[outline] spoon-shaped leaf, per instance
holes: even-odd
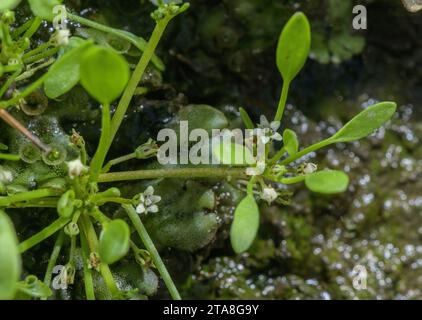
[[[79,38],[71,38],[69,45],[74,46],[57,60],[50,69],[44,84],[44,91],[49,98],[54,99],[64,94],[74,87],[80,81],[80,57],[89,44],[90,43],[80,42]]]
[[[62,2],[62,0],[28,0],[31,9],[34,14],[35,15],[43,19],[51,21],[54,17],[53,9],[56,5],[60,5]]]
[[[80,71],[81,83],[91,96],[103,104],[109,104],[119,97],[123,91],[129,79],[129,65],[123,57],[116,53],[112,49],[99,47],[92,47],[85,53],[81,59],[81,67]]]
[[[369,135],[379,128],[392,117],[396,110],[396,104],[392,102],[384,102],[373,105],[367,108],[352,119],[330,139],[333,142],[348,142],[358,140],[365,137]]]
[[[126,255],[129,249],[130,231],[128,226],[126,222],[120,219],[116,219],[104,225],[103,229],[100,235],[99,244],[99,252],[101,260],[107,264],[111,264],[119,260]]]
[[[317,172],[307,175],[305,179],[305,183],[308,189],[312,191],[317,193],[328,194],[333,194],[345,192],[347,188],[349,183],[349,177],[342,171],[327,170]]]
[[[295,132],[289,129],[286,129],[283,133],[283,137],[284,147],[287,152],[290,156],[295,154],[298,152],[299,144],[297,136]]]
[[[0,5],[0,12],[6,10],[13,9],[19,4],[21,0],[1,0]]]
[[[241,253],[247,251],[252,244],[256,236],[258,230],[259,224],[259,210],[256,201],[252,195],[247,195],[238,205],[235,211],[234,215],[234,219],[231,227],[230,234],[231,243],[233,248],[236,253]]]
[[[21,259],[18,248],[18,240],[12,223],[10,219],[6,214],[6,213],[0,210],[0,300],[12,299],[15,296],[21,271]]]
[[[289,82],[293,80],[303,67],[307,59],[309,53],[311,42],[311,35],[310,26],[307,18],[301,11],[292,16],[283,29],[279,39],[276,55],[277,66],[282,76],[284,81]]]

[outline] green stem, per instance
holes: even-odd
[[[247,193],[249,196],[253,196],[253,191],[256,179],[256,178],[257,177],[253,176],[248,183],[247,188]]]
[[[42,44],[36,48],[30,51],[29,51],[22,56],[22,59],[25,59],[40,53],[41,52],[47,49],[51,46],[50,42],[47,42]]]
[[[1,154],[0,152],[0,158],[1,160],[14,161],[20,161],[20,157],[19,155],[9,154]]]
[[[107,198],[103,198],[99,199],[96,201],[94,201],[96,204],[100,206],[105,204],[106,203],[110,203],[127,204],[132,204],[134,200],[122,198],[116,197],[109,197]]]
[[[0,104],[0,109],[4,109],[12,105],[16,105],[19,101],[19,100],[24,98],[41,86],[47,77],[48,73],[45,73],[45,74],[32,83],[23,91],[17,96],[13,98],[6,101],[1,101]]]
[[[42,21],[42,19],[36,16],[31,25],[27,30],[23,36],[23,38],[31,38],[37,31],[41,25]]]
[[[38,54],[28,57],[22,60],[26,64],[32,63],[52,56],[56,54],[60,49],[59,47],[55,47]]]
[[[65,218],[60,218],[56,220],[51,224],[33,236],[26,240],[20,243],[18,248],[19,248],[20,253],[23,253],[34,246],[46,239],[58,231],[66,225],[70,220],[71,219]]]
[[[34,21],[34,18],[33,18],[24,23],[12,31],[11,36],[12,34],[13,39],[17,39],[20,35],[29,29],[32,25]]]
[[[50,257],[45,275],[44,279],[44,283],[49,287],[50,287],[51,283],[53,269],[55,266],[62,247],[64,240],[64,235],[65,235],[63,231],[61,231],[58,236],[55,242],[53,250]]]
[[[60,194],[58,191],[50,189],[40,189],[32,191],[24,192],[9,196],[5,197],[0,197],[0,206],[7,206],[17,202],[27,201],[54,196],[56,196]]]
[[[3,97],[3,96],[10,87],[17,77],[21,74],[22,70],[22,68],[19,68],[10,76],[1,88],[0,91],[0,98]]]
[[[174,300],[181,300],[181,297],[174,283],[163,262],[161,258],[141,220],[139,216],[136,212],[132,205],[123,205],[123,207],[127,213],[140,237],[144,245],[151,255],[153,261],[165,283],[171,295]]]
[[[281,178],[279,181],[280,183],[288,185],[292,184],[296,184],[297,183],[302,182],[306,179],[306,175],[301,175],[299,176],[292,177],[286,178]]]
[[[329,145],[333,143],[332,139],[330,138],[310,146],[291,156],[287,158],[280,163],[282,165],[286,165],[291,163],[307,154],[308,154],[324,147]]]
[[[68,18],[83,25],[96,29],[103,32],[117,36],[127,41],[143,52],[145,52],[147,47],[147,41],[141,37],[136,36],[124,31],[107,26],[98,23],[73,14],[67,13]],[[163,71],[166,69],[163,63],[158,57],[154,55],[151,60],[157,68],[158,70]]]
[[[88,216],[82,215],[81,217],[81,221],[83,224],[83,229],[85,230],[85,234],[91,251],[94,252],[98,252],[98,239],[95,230],[91,221]],[[108,265],[101,261],[100,267],[100,271],[106,285],[112,296],[114,296],[119,291],[116,284]]]
[[[112,166],[137,158],[135,153],[132,153],[130,154],[116,158],[111,160],[106,164],[102,170],[104,173],[109,171]]]
[[[89,250],[87,242],[87,240],[84,233],[80,231],[80,238],[82,251],[83,259],[83,263],[84,283],[85,291],[87,300],[95,300],[94,285],[93,286],[92,271],[88,266],[89,254]]]
[[[90,179],[92,182],[96,182],[99,174],[103,165],[105,159],[110,138],[110,127],[111,121],[109,104],[104,104],[102,111],[102,130],[100,139],[98,147],[96,152],[92,160],[90,167]]]
[[[290,82],[286,81],[284,81],[283,84],[282,91],[276,115],[274,120],[277,121],[281,121],[284,111],[287,99],[289,89],[290,85]]]
[[[143,170],[122,172],[104,173],[99,175],[98,182],[102,183],[107,182],[125,181],[134,180],[143,180],[165,178],[228,178],[226,179],[235,178],[247,178],[245,171],[245,169],[237,168],[207,167],[202,168],[186,168],[164,169]]]
[[[14,72],[18,70],[22,70],[23,69],[23,65],[21,64],[13,64],[11,65],[7,65],[3,67],[3,72],[6,73]]]
[[[286,152],[285,148],[284,147],[282,148],[269,160],[268,165],[271,165],[276,163]]]
[[[167,25],[171,19],[164,19],[157,22],[152,34],[146,46],[143,54],[139,62],[134,71],[130,80],[120,100],[115,113],[112,120],[111,127],[111,131],[110,142],[107,148],[107,152],[123,120],[125,115],[133,96],[137,89],[139,83],[149,63],[152,58],[160,40],[161,39]]]

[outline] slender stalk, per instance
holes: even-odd
[[[271,165],[276,163],[286,152],[285,148],[284,147],[282,148],[269,160],[268,165]]]
[[[282,91],[278,106],[276,115],[274,120],[277,121],[281,121],[284,111],[287,100],[288,92],[289,92],[290,82],[286,81],[284,81],[283,84]]]
[[[23,38],[31,38],[37,31],[41,25],[42,21],[42,19],[38,17],[35,17],[30,27],[26,31],[24,35],[23,34]]]
[[[0,104],[0,109],[4,109],[12,105],[14,105],[18,103],[20,99],[23,99],[34,91],[41,86],[47,77],[48,73],[46,73],[43,75],[35,81],[31,83],[28,87],[17,96],[11,99],[5,101],[1,101]]]
[[[229,179],[232,178],[247,178],[244,168],[204,167],[202,168],[177,168],[145,170],[131,171],[107,173],[100,174],[98,180],[100,183],[121,181],[138,180],[143,180],[163,178],[225,178]]]
[[[108,198],[102,198],[95,201],[93,202],[100,206],[105,204],[106,203],[112,203],[125,204],[129,204],[133,203],[133,200],[129,199],[115,197],[112,197]]]
[[[302,175],[298,176],[285,178],[280,179],[280,183],[288,185],[293,184],[295,184],[304,181],[306,179],[306,175]]]
[[[56,264],[59,255],[64,241],[64,235],[65,235],[63,231],[61,231],[58,236],[55,242],[54,247],[49,260],[46,272],[44,278],[44,282],[49,288],[51,284],[51,282],[53,269]]]
[[[104,104],[102,111],[102,130],[100,139],[98,147],[96,152],[92,160],[90,167],[90,179],[92,182],[96,182],[99,174],[103,165],[106,155],[109,143],[110,137],[110,127],[111,123],[110,110],[109,104]]]
[[[88,216],[82,215],[81,219],[90,250],[93,252],[98,252],[98,239],[95,230],[91,221]],[[116,284],[112,274],[107,264],[101,261],[100,267],[100,271],[103,278],[105,282],[107,287],[113,297],[118,291],[119,291]]]
[[[130,80],[122,96],[118,105],[115,113],[112,120],[111,127],[111,131],[110,142],[107,148],[107,152],[123,120],[132,98],[137,89],[139,83],[146,69],[154,54],[154,53],[170,19],[164,19],[159,21],[158,21],[148,42],[146,46],[143,54],[137,66],[134,71]]]
[[[26,240],[20,243],[18,247],[21,254],[22,253],[23,253],[34,246],[48,238],[55,233],[65,226],[70,220],[71,219],[65,218],[59,218],[51,224],[33,236]]]
[[[103,32],[117,36],[127,41],[143,52],[146,50],[147,45],[147,41],[141,37],[135,36],[127,32],[107,26],[98,23],[73,14],[67,13],[68,18],[83,25],[96,29]],[[165,67],[162,61],[158,57],[154,55],[151,60],[154,64],[160,71],[164,71]]]
[[[60,49],[59,47],[54,47],[43,52],[35,55],[32,55],[23,59],[23,62],[26,64],[32,63],[52,56],[56,54]]]
[[[32,25],[34,21],[34,18],[33,18],[24,23],[15,29],[13,30],[11,34],[14,39],[16,39],[23,33],[29,29]]]
[[[20,161],[20,157],[19,155],[9,154],[4,154],[0,153],[0,158],[1,160],[14,161]]]
[[[29,51],[22,56],[22,59],[25,59],[40,53],[41,52],[47,49],[51,46],[51,43],[49,42],[45,42],[47,43],[44,43],[34,49]]]
[[[23,65],[21,64],[11,64],[13,65],[9,65],[3,66],[3,71],[4,73],[15,72],[15,71],[23,69]]]
[[[170,294],[174,300],[181,300],[181,297],[177,289],[160,256],[154,244],[148,234],[139,216],[136,212],[132,205],[123,205],[123,207],[127,213],[140,237],[147,250],[148,250],[154,263],[158,270],[166,285],[168,289]]]
[[[299,159],[305,155],[315,151],[329,145],[333,143],[332,139],[330,138],[310,146],[291,156],[287,158],[281,162],[281,165],[286,165],[291,163],[298,159]]]
[[[52,196],[56,196],[60,194],[58,191],[50,189],[40,189],[32,191],[24,192],[9,196],[5,197],[0,197],[0,206],[7,206],[17,202],[28,201]]]
[[[89,250],[87,242],[87,240],[84,233],[80,231],[80,238],[82,251],[83,259],[83,263],[84,283],[85,291],[87,300],[95,300],[94,285],[93,286],[92,271],[88,266],[89,254]]]
[[[109,171],[112,166],[137,158],[135,153],[130,153],[132,154],[125,155],[111,160],[106,164],[102,170],[104,173]]]
[[[3,97],[3,96],[10,87],[17,77],[21,74],[22,70],[22,68],[19,68],[10,76],[9,77],[1,88],[0,91],[0,98]]]

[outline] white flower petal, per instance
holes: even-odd
[[[270,139],[271,138],[267,136],[263,136],[261,137],[261,141],[264,145],[265,144],[269,143]]]
[[[280,127],[281,123],[280,121],[273,121],[272,123],[271,121],[270,127],[273,131],[277,131]]]
[[[155,195],[151,196],[150,199],[152,204],[157,203],[161,201],[161,196]]]
[[[155,213],[159,211],[158,207],[157,205],[153,205],[147,208],[149,209],[146,211],[153,213]]]
[[[145,204],[140,203],[142,204],[139,204],[136,208],[136,212],[139,214],[141,214],[145,212],[146,210],[145,206],[143,205]]]
[[[260,118],[260,125],[263,127],[267,127],[267,129],[270,125],[269,121],[267,119],[264,115],[261,115]]]
[[[144,195],[147,196],[153,195],[154,193],[154,188],[152,186],[148,186],[146,190],[144,191]]]
[[[270,137],[274,140],[277,141],[282,141],[282,137],[280,133],[277,132],[275,133]]]

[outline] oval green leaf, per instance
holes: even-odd
[[[284,81],[289,82],[293,80],[303,67],[307,59],[311,44],[311,32],[309,23],[307,18],[301,11],[292,16],[283,29],[279,38],[276,56],[277,65]]]
[[[312,174],[307,175],[305,179],[305,183],[308,189],[314,192],[324,194],[332,194],[341,193],[347,190],[349,182],[349,178],[344,172],[340,171],[331,170],[322,171],[316,172]]]
[[[80,80],[80,58],[84,50],[86,50],[89,43],[81,43],[78,37],[68,43],[72,48],[60,57],[52,66],[49,71],[44,84],[44,90],[46,94],[50,99],[54,99],[64,94],[73,88]]]
[[[289,129],[286,129],[283,133],[283,137],[284,147],[288,154],[291,156],[297,153],[299,148],[299,142],[297,136],[295,132]]]
[[[18,240],[12,223],[10,219],[6,214],[6,213],[0,210],[0,300],[4,300],[13,299],[16,292],[21,271],[21,259],[18,248]]]
[[[129,65],[123,57],[116,53],[112,49],[99,47],[91,47],[83,56],[81,60],[81,70],[80,68],[81,83],[88,93],[98,101],[103,104],[109,104],[119,97],[125,88],[129,79]]]
[[[110,222],[105,225],[100,235],[99,244],[99,252],[101,260],[107,264],[111,264],[119,260],[126,255],[129,249],[130,231],[128,226],[126,222],[120,219],[118,219]]]
[[[365,137],[369,135],[379,128],[391,118],[394,114],[396,110],[397,105],[392,102],[382,102],[367,108],[356,116],[351,120],[330,139],[334,142],[348,142],[358,140]]]
[[[235,252],[239,254],[248,250],[252,244],[256,236],[259,226],[259,211],[257,203],[252,195],[249,195],[240,202],[235,211],[234,215],[234,219],[231,228],[230,233],[231,245]]]
[[[53,20],[54,16],[53,9],[56,5],[60,5],[62,2],[62,0],[28,0],[31,9],[34,14],[34,15],[46,20],[51,21]]]
[[[14,9],[20,2],[22,0],[1,0],[0,5],[0,12],[2,11]]]

